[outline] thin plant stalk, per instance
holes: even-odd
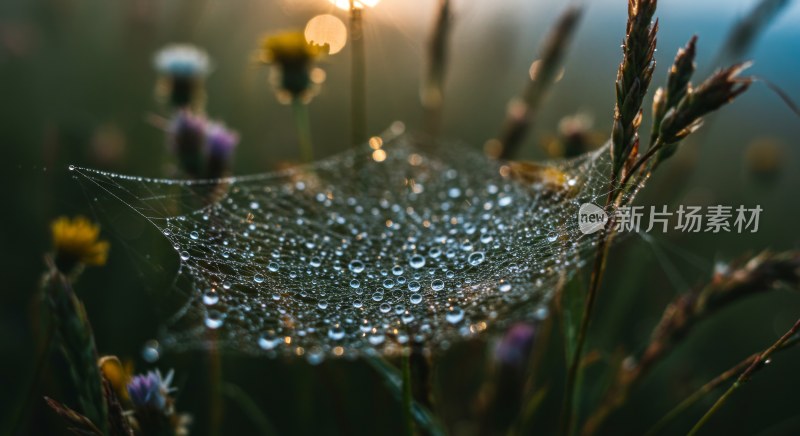
[[[452,17],[450,0],[440,0],[438,14],[433,34],[428,47],[428,66],[427,75],[420,94],[421,102],[425,111],[425,123],[427,132],[433,136],[437,135],[441,127],[444,98],[444,83],[448,56],[449,38],[452,27]]]
[[[577,333],[574,354],[568,366],[565,388],[565,393],[561,426],[564,435],[571,435],[574,424],[573,414],[574,416],[575,400],[578,386],[580,367],[591,317],[597,296],[604,273],[611,240],[613,236],[613,219],[609,219],[606,229],[602,232],[598,241],[596,254],[591,276],[589,288],[581,322]]]
[[[223,409],[222,368],[221,354],[218,347],[216,334],[210,335],[211,347],[209,350],[209,377],[210,381],[209,385],[210,389],[209,407],[210,411],[210,423],[209,434],[217,436],[221,434],[223,417]]]
[[[402,357],[402,404],[403,420],[405,425],[406,435],[413,436],[414,432],[414,426],[412,412],[413,402],[411,374],[411,353],[409,349]]]
[[[773,354],[785,346],[800,330],[800,319],[798,319],[792,327],[771,346],[763,352],[755,359],[751,363],[737,379],[717,400],[712,406],[694,426],[689,432],[688,436],[696,435],[700,429],[704,426],[715,413],[718,412],[725,403],[735,391],[745,383],[750,380],[754,373],[763,368]]]
[[[512,101],[509,107],[508,115],[499,137],[491,142],[497,146],[497,150],[488,150],[493,157],[498,157],[502,159],[511,159],[516,155],[540,108],[548,91],[557,80],[561,72],[562,61],[568,51],[569,43],[576,30],[583,11],[582,6],[572,5],[566,8],[550,31],[539,50],[539,58],[536,62],[535,73],[531,74],[524,93],[517,99]]]
[[[657,422],[646,434],[650,436],[658,434],[662,429],[683,412],[724,383],[739,374],[746,369],[755,361],[759,358],[760,353],[755,353],[750,356],[708,382],[682,401]],[[795,335],[776,351],[784,350],[793,346],[800,342],[800,336]]]
[[[363,9],[355,6],[354,0],[350,0],[350,41],[352,50],[351,79],[351,118],[352,140],[353,145],[360,144],[366,140],[366,59],[363,26]]]
[[[294,98],[292,101],[293,116],[295,121],[299,144],[300,148],[301,158],[304,163],[312,162],[314,157],[313,149],[313,145],[310,127],[310,123],[308,111],[308,106],[298,98]]]

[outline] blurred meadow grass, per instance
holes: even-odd
[[[36,291],[49,243],[48,224],[56,216],[82,214],[96,218],[112,247],[107,265],[84,272],[74,291],[85,305],[99,352],[134,360],[138,373],[153,368],[141,359],[141,347],[169,314],[170,300],[180,298],[173,282],[178,263],[171,248],[148,224],[121,205],[99,203],[68,176],[68,163],[129,174],[163,176],[174,164],[162,132],[146,121],[158,108],[153,96],[152,54],[167,43],[186,42],[205,48],[214,64],[206,83],[209,116],[222,119],[242,136],[233,165],[234,175],[261,172],[298,157],[292,111],[276,102],[265,71],[252,58],[263,33],[303,27],[308,19],[323,12],[347,18],[324,1],[139,1],[123,3],[61,0],[10,0],[0,5],[0,143],[7,154],[2,173],[6,185],[2,261],[6,275],[0,334],[5,358],[0,361],[2,432],[15,426],[21,434],[59,434],[65,426],[40,400],[43,394],[69,402],[68,365],[58,357],[50,360],[29,395],[39,346]],[[760,204],[763,208],[761,230],[756,235],[666,234],[649,241],[632,237],[613,248],[589,336],[588,355],[597,362],[586,369],[578,409],[583,419],[601,396],[615,360],[643,348],[667,301],[711,278],[715,265],[768,248],[777,251],[796,248],[800,157],[796,147],[800,123],[766,87],[756,85],[732,105],[723,109],[654,176],[637,200],[641,204]],[[403,428],[402,410],[380,375],[364,362],[328,361],[314,368],[301,361],[268,360],[236,355],[221,356],[224,395],[223,434],[396,434]],[[499,133],[509,99],[521,92],[537,48],[564,6],[559,2],[454,2],[440,136],[463,140],[477,148]],[[774,292],[733,305],[694,327],[691,335],[632,392],[620,412],[610,415],[601,434],[641,434],[693,390],[756,351],[764,349],[788,329],[800,313],[800,301],[790,292]],[[561,117],[585,112],[600,138],[611,136],[614,82],[625,25],[625,2],[589,1],[566,56],[564,78],[551,88],[518,157],[549,158],[544,145],[557,136]],[[426,127],[418,92],[425,70],[427,43],[439,3],[384,0],[365,19],[368,133],[375,134],[400,119],[413,131]],[[787,350],[728,402],[708,425],[707,433],[794,434],[800,427],[796,404],[796,350]],[[660,32],[653,83],[660,86],[677,49],[695,32],[699,35],[695,84],[728,61],[717,56],[732,26],[755,6],[755,1],[663,2],[659,6]],[[453,434],[476,434],[474,419],[486,406],[485,382],[491,373],[492,349],[482,341],[460,344],[438,358],[434,371],[436,410]],[[350,46],[321,62],[328,78],[308,108],[316,156],[324,157],[346,149],[350,136],[349,115],[341,107],[350,97]],[[799,97],[800,4],[789,3],[759,37],[744,58],[756,60],[751,72],[777,83],[793,98]],[[215,357],[197,352],[165,355],[157,364],[162,370],[175,368],[178,409],[193,414],[192,434],[211,432],[209,367]],[[768,143],[781,154],[768,178],[754,176],[751,146]],[[557,431],[560,402],[550,399],[538,411],[534,427],[547,434]],[[722,391],[717,391],[677,419],[668,432],[687,431]],[[559,334],[554,334],[545,360],[547,378],[563,379]],[[650,93],[646,99],[643,126],[650,126]],[[548,394],[560,398],[561,381]]]

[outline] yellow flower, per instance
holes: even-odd
[[[116,356],[103,356],[98,360],[98,365],[103,375],[112,387],[119,398],[128,402],[129,396],[127,389],[127,385],[131,381],[133,373],[133,365],[132,361],[128,360],[123,364]]]
[[[319,85],[324,79],[324,72],[318,68],[313,68],[313,63],[329,51],[329,45],[312,45],[307,42],[303,32],[295,31],[288,31],[267,36],[262,40],[259,58],[262,62],[272,65],[272,72],[271,81],[281,102],[288,103],[297,99],[307,103],[316,92]]]
[[[90,222],[86,217],[78,216],[72,219],[65,217],[60,217],[51,223],[51,228],[55,253],[55,263],[63,271],[67,272],[79,264],[98,266],[105,264],[107,260],[109,245],[107,241],[99,240],[100,227]]]
[[[266,63],[277,64],[281,66],[294,65],[308,66],[313,61],[327,53],[327,45],[324,46],[312,45],[307,42],[303,33],[299,31],[288,31],[266,36],[262,42],[261,60]]]

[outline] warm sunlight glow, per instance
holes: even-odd
[[[309,44],[322,46],[328,43],[329,47],[329,54],[333,54],[337,53],[343,49],[347,40],[347,29],[343,22],[338,18],[332,15],[325,14],[316,16],[307,23],[304,33],[306,40]]]
[[[371,8],[378,4],[380,0],[353,0],[353,7],[357,9],[362,9],[365,7]],[[339,8],[343,10],[350,10],[350,0],[328,0],[332,3]]]

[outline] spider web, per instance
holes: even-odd
[[[479,152],[458,144],[401,135],[383,138],[382,157],[366,145],[309,165],[272,173],[207,181],[168,180],[126,176],[81,168],[70,168],[143,215],[169,239],[182,262],[178,275],[189,283],[186,304],[165,327],[161,343],[166,348],[176,350],[216,346],[254,354],[303,356],[315,363],[327,356],[356,356],[367,353],[394,354],[413,343],[429,350],[444,349],[454,342],[543,312],[558,282],[581,268],[596,238],[581,234],[576,215],[582,202],[605,202],[610,160],[607,147],[574,159],[544,163],[520,173],[506,163],[490,160]]]

